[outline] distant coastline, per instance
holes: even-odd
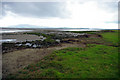
[[[0,31],[0,33],[8,33],[21,32],[25,32],[32,31],[37,29],[46,30],[51,30],[64,31],[92,31],[101,30],[103,29],[91,28],[1,28]]]

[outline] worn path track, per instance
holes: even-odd
[[[12,52],[7,53],[2,55],[3,65],[3,77],[4,77],[9,74],[12,73],[16,72],[17,71],[22,68],[23,68],[28,65],[32,63],[36,62],[48,55],[52,53],[53,51],[63,49],[69,47],[85,47],[85,46],[84,44],[76,43],[70,43],[66,44],[68,43],[65,43],[61,44],[62,45],[47,48],[39,49],[25,49]]]

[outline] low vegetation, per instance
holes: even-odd
[[[117,30],[113,32],[109,32],[101,33],[101,34],[105,40],[111,43],[113,43],[114,46],[118,46],[119,41],[118,43],[119,40],[118,37],[119,37],[118,33],[119,34]]]
[[[86,44],[86,48],[82,48],[76,47],[68,48],[60,50],[54,51],[51,55],[46,57],[37,63],[36,63],[29,65],[23,69],[18,72],[14,74],[9,75],[8,78],[117,78],[119,77],[118,70],[118,46],[119,48],[118,41],[118,31],[114,31],[116,32],[102,32],[98,34],[102,35],[102,40],[106,42],[108,42],[113,45],[97,44]]]
[[[98,31],[65,31],[68,32],[79,33],[84,33],[95,34],[96,32],[100,32]]]

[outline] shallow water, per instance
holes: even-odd
[[[0,42],[13,42],[17,40],[15,39],[4,39],[0,40]]]
[[[21,32],[25,32],[34,31],[32,30],[24,30],[12,29],[0,29],[0,34],[6,33],[10,33]],[[4,42],[15,42],[17,40],[15,39],[0,39],[0,44]]]
[[[31,30],[19,30],[15,29],[17,30],[13,29],[0,29],[0,33],[9,33],[20,32],[24,32],[33,31]]]
[[[15,42],[17,40],[15,39],[3,39],[1,40],[0,41],[0,45],[5,42]]]
[[[75,28],[71,29],[67,28],[69,29],[57,29],[60,31],[99,31],[101,29],[73,29]]]

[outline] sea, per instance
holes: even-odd
[[[3,33],[9,33],[20,32],[24,32],[33,31],[31,30],[25,30],[13,29],[0,29],[0,34]]]

